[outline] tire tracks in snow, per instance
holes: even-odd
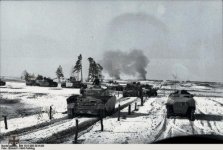
[[[201,126],[195,125],[195,126],[201,130],[201,134],[207,134],[208,132],[212,134],[221,134],[221,133],[217,126],[216,121],[211,121],[205,120],[207,121],[200,120],[195,121],[199,123],[200,123]],[[199,108],[197,108],[197,112],[203,115],[205,115],[205,113]]]
[[[209,98],[208,100],[212,101],[218,104],[223,107],[223,103],[217,101],[213,99]]]
[[[160,139],[164,133],[165,129],[166,130],[167,119],[165,116],[164,121],[161,121],[162,123],[158,125],[161,125],[161,127],[159,131],[155,137],[154,138],[153,142],[160,140]]]
[[[177,121],[177,118],[169,119],[168,120],[165,116],[164,122],[163,120],[162,126],[158,133],[155,137],[153,141],[153,142],[163,139],[169,138],[174,136],[180,133],[181,134],[192,135],[196,134],[195,132],[194,125],[193,121],[189,121],[189,119],[187,123]],[[180,127],[184,125],[189,125],[190,128],[184,129],[181,128],[183,127]]]

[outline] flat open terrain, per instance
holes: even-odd
[[[128,115],[128,108],[123,109],[121,112],[121,120],[117,122],[117,113],[103,119],[104,125],[104,131],[100,131],[100,122],[95,118],[82,117],[78,118],[81,123],[86,123],[91,122],[88,128],[83,130],[79,136],[79,143],[102,143],[150,143],[162,139],[170,137],[182,135],[203,134],[208,134],[223,135],[223,85],[219,83],[200,83],[190,82],[180,83],[147,81],[143,81],[160,88],[158,92],[158,97],[147,98],[143,106],[137,101],[137,110],[133,110],[135,106],[132,103],[132,113]],[[67,136],[62,136],[75,127],[75,119],[66,119],[66,98],[73,94],[79,94],[79,89],[55,88],[43,87],[27,86],[23,83],[7,82],[6,86],[1,86],[0,89],[1,93],[0,98],[1,110],[1,114],[7,116],[8,120],[8,130],[4,129],[4,124],[2,116],[1,119],[1,134],[3,137],[2,143],[7,142],[6,136],[17,134],[22,142],[27,143],[72,143],[74,138],[74,132],[72,132]],[[165,104],[167,100],[167,96],[175,89],[185,89],[194,95],[197,108],[195,114],[196,119],[193,123],[186,118],[177,117],[175,118],[166,119],[166,113]],[[120,94],[117,102],[121,102],[122,106],[123,104],[134,101],[138,98],[126,99],[122,99]],[[50,106],[52,106],[54,111],[53,119],[50,121],[48,115]]]

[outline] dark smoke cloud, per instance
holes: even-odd
[[[121,72],[122,73],[128,75],[137,76],[142,79],[146,79],[146,73],[147,75],[146,67],[148,66],[149,62],[148,58],[144,55],[143,51],[141,50],[134,49],[128,53],[120,51],[121,50],[111,51],[106,51],[103,56],[103,58],[101,61],[101,63],[105,71],[112,77],[117,78],[115,79],[120,79]]]

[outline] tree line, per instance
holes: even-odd
[[[102,73],[103,67],[98,63],[91,57],[89,57],[88,60],[89,64],[88,75],[87,81],[92,81],[96,78],[102,79]],[[73,75],[75,73],[79,75],[80,73],[81,75],[81,81],[83,81],[82,64],[82,55],[80,54],[77,59],[76,63],[75,64],[73,68],[72,66],[72,71]],[[25,70],[22,75],[22,78],[27,81],[35,78],[37,80],[42,80],[45,78],[41,75],[34,76],[36,75],[29,73]],[[64,78],[63,70],[61,65],[59,65],[59,66],[56,70],[56,78],[57,76],[59,83],[61,79],[63,76]]]

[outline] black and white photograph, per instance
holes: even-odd
[[[42,149],[47,144],[71,145],[75,148],[75,144],[83,145],[92,144],[130,144],[159,145],[168,144],[172,145],[179,144],[223,144],[223,0],[217,0],[69,0],[0,0],[0,133],[1,149]]]

